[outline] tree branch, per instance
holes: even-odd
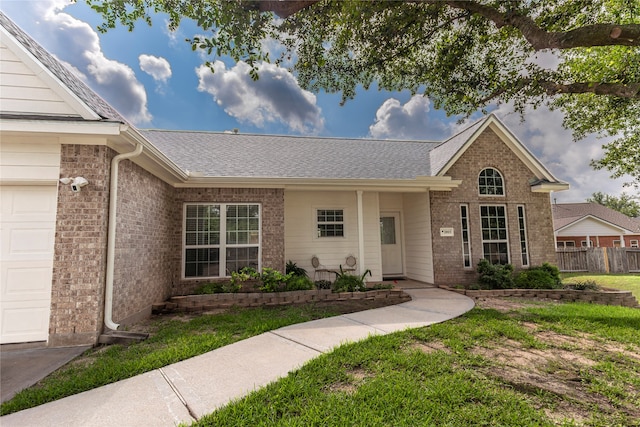
[[[597,95],[609,95],[623,98],[636,99],[640,99],[640,83],[627,84],[615,83],[602,83],[586,82],[569,83],[565,84],[548,81],[538,81],[537,83],[546,91],[548,95],[565,94],[593,93]]]

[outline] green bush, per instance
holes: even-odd
[[[314,288],[314,284],[312,280],[306,276],[299,276],[293,275],[286,281],[284,290],[287,291],[306,290],[310,290]]]
[[[317,280],[319,281],[315,281],[314,284],[317,289],[331,289],[332,287],[332,282],[328,280]]]
[[[543,265],[534,267],[520,272],[516,277],[514,282],[517,288],[528,289],[558,289],[562,287],[562,285],[558,268],[545,262]]]
[[[194,294],[199,295],[206,294],[229,293],[235,293],[239,291],[241,287],[240,285],[235,285],[230,282],[211,282],[200,285],[194,292]]]
[[[307,272],[304,268],[300,267],[294,262],[290,260],[289,260],[286,265],[286,271],[285,269],[286,274],[291,274],[294,276],[301,276],[305,277],[307,276]]]
[[[340,273],[337,273],[337,277],[332,287],[333,292],[357,292],[366,291],[365,277],[368,273],[371,277],[371,271],[367,270],[360,276],[350,274],[343,271],[340,265]]]
[[[259,278],[262,282],[262,286],[260,288],[261,291],[266,292],[278,292],[284,290],[286,287],[286,283],[292,275],[290,274],[284,274],[272,268],[264,267],[261,274],[260,273]]]
[[[491,264],[487,259],[481,259],[478,263],[477,270],[480,275],[479,278],[479,282],[482,287],[488,289],[507,289],[513,287],[513,266],[510,264]]]
[[[583,290],[593,291],[597,291],[602,289],[594,280],[585,280],[583,281],[578,281],[574,283],[566,284],[563,288],[585,291]]]

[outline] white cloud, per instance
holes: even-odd
[[[618,196],[626,189],[622,186],[626,179],[612,179],[609,172],[605,170],[596,171],[590,165],[590,160],[603,157],[602,145],[607,141],[591,136],[577,142],[573,141],[571,131],[567,130],[562,127],[563,114],[558,111],[551,111],[544,106],[537,109],[528,108],[522,122],[518,114],[514,113],[508,105],[502,105],[495,112],[498,116],[550,171],[557,178],[570,184],[571,190],[555,193],[551,196],[559,202],[583,202],[596,191]]]
[[[154,55],[141,54],[138,59],[141,70],[150,75],[155,81],[157,86],[156,91],[162,92],[169,79],[172,75],[171,67],[169,63],[165,58],[153,56]]]
[[[387,99],[379,108],[376,113],[375,123],[369,127],[371,137],[379,139],[402,139],[439,140],[450,134],[451,130],[449,126],[443,122],[429,117],[430,107],[430,99],[421,95],[414,95],[408,102],[403,105],[397,99],[393,98]]]
[[[63,63],[71,65],[73,71],[131,122],[138,124],[151,122],[152,117],[147,108],[147,95],[144,87],[137,79],[133,70],[127,65],[105,57],[102,51],[97,33],[90,25],[62,11],[72,3],[65,0],[50,1],[40,0],[33,2],[22,2],[17,5],[24,15],[38,17],[35,25],[25,29],[46,48],[57,56]]]
[[[241,61],[229,69],[220,61],[215,61],[214,66],[215,74],[207,66],[200,66],[196,70],[199,80],[198,90],[212,95],[217,104],[224,108],[225,112],[240,122],[248,123],[263,129],[267,123],[283,123],[293,131],[301,133],[316,133],[324,126],[321,110],[316,104],[316,96],[311,93],[300,88],[295,78],[286,70],[269,63],[263,63],[258,66],[259,79],[254,81],[249,74],[250,66]]]

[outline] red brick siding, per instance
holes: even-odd
[[[113,152],[104,146],[63,145],[61,151],[61,177],[84,176],[90,183],[78,193],[73,193],[68,185],[59,185],[52,285],[52,296],[49,335],[49,345],[91,344],[95,342],[102,326],[108,216],[109,164]]]
[[[614,247],[613,242],[614,240],[619,241],[621,236],[617,235],[618,236],[590,236],[590,239],[595,247]],[[575,243],[575,247],[581,247],[581,242],[587,240],[587,236],[559,236],[555,239],[559,242],[573,241]],[[631,240],[640,241],[640,235],[625,235],[624,238],[625,243],[625,247],[631,247]]]
[[[118,194],[118,217],[116,233],[113,312],[113,318],[116,323],[144,311],[151,313],[151,304],[164,301],[171,296],[171,288],[174,271],[179,267],[175,261],[175,246],[173,239],[175,203],[174,198],[175,189],[130,161],[125,160],[120,163]]]
[[[174,212],[174,222],[176,226],[174,231],[175,255],[175,261],[178,266],[175,270],[174,282],[176,285],[173,291],[173,295],[184,295],[194,290],[201,281],[193,280],[182,280],[181,275],[182,251],[182,238],[183,204],[190,202],[235,203],[260,203],[262,207],[262,267],[268,267],[283,271],[285,267],[284,252],[284,190],[280,189],[203,188],[198,189],[177,189],[176,200],[176,208]]]
[[[477,280],[476,266],[483,253],[480,220],[480,205],[494,204],[506,206],[510,260],[516,269],[522,268],[517,206],[522,204],[525,208],[529,257],[529,264],[533,266],[548,262],[555,263],[555,256],[552,217],[549,193],[532,193],[529,181],[534,175],[500,139],[492,130],[487,128],[448,171],[447,176],[462,180],[462,185],[450,192],[431,192],[432,231],[434,258],[434,280],[436,284],[449,285],[469,283]],[[492,167],[498,170],[503,176],[506,193],[504,197],[478,195],[478,176],[482,169]],[[460,204],[468,204],[468,209],[471,244],[472,266],[469,270],[463,267],[460,213]],[[454,237],[440,237],[440,227],[454,227]]]

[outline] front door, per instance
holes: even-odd
[[[402,247],[400,228],[400,215],[397,211],[392,213],[381,213],[380,222],[381,245],[382,263],[382,275],[387,277],[394,276],[403,276],[403,270]]]

